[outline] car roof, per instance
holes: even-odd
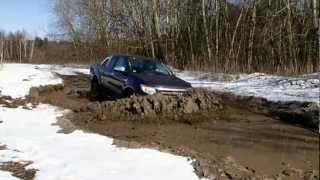
[[[147,57],[136,55],[122,54],[112,54],[111,57],[124,57],[134,59],[143,59],[153,61],[158,61],[158,59],[154,58]]]

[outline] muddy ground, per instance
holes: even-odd
[[[35,177],[37,170],[33,169],[26,169],[27,166],[33,163],[31,162],[5,162],[0,164],[0,170],[5,171],[11,172],[13,176],[14,176],[23,180],[33,180]]]
[[[115,138],[115,145],[133,148],[150,147],[180,155],[190,156],[195,160],[193,164],[196,172],[199,176],[220,179],[319,179],[319,135],[318,131],[319,115],[319,108],[316,104],[295,102],[287,103],[273,103],[261,98],[235,96],[228,93],[209,92],[199,89],[186,96],[173,97],[159,95],[112,100],[107,97],[102,101],[91,101],[89,94],[89,78],[84,75],[76,76],[61,76],[64,80],[64,86],[49,86],[31,89],[29,97],[25,100],[13,100],[8,97],[0,98],[0,104],[10,107],[25,105],[30,102],[34,105],[38,103],[46,103],[73,111],[57,122],[66,134],[76,129],[80,129],[105,135]]]

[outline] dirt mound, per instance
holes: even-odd
[[[25,168],[31,164],[33,163],[31,162],[20,162],[22,163],[16,162],[3,162],[5,163],[0,163],[0,170],[11,172],[13,176],[14,176],[23,180],[33,180],[35,177],[37,170],[35,169]]]
[[[30,88],[29,93],[28,99],[29,98],[34,99],[39,99],[40,95],[47,93],[59,91],[64,89],[64,85],[60,84],[56,85],[49,85],[45,86],[35,87]]]
[[[9,108],[16,108],[20,106],[25,106],[28,102],[27,100],[22,98],[14,99],[8,96],[1,96],[0,99],[0,106],[6,107]]]
[[[159,94],[148,96],[133,96],[129,98],[105,101],[101,102],[89,102],[89,95],[88,84],[84,78],[79,81],[74,81],[71,79],[67,79],[69,86],[59,85],[51,85],[31,88],[28,98],[36,101],[46,96],[51,93],[52,94],[59,92],[61,96],[70,96],[79,99],[84,99],[83,103],[78,103],[73,101],[59,102],[53,102],[53,104],[61,105],[76,112],[90,111],[95,115],[95,119],[101,120],[110,119],[132,120],[143,119],[156,119],[157,122],[160,119],[171,119],[185,121],[189,114],[197,114],[203,117],[206,116],[206,112],[216,112],[225,106],[234,105],[248,110],[255,113],[270,115],[274,117],[290,124],[295,124],[317,131],[319,130],[319,104],[306,102],[272,102],[263,98],[243,96],[238,96],[230,93],[212,92],[201,89],[196,89],[191,93],[181,96],[168,96]],[[0,104],[9,105],[23,105],[23,100],[14,100],[16,103],[7,103],[12,99],[3,97],[0,100]],[[52,104],[54,98],[51,98],[47,103]],[[187,121],[195,121],[189,118]]]
[[[141,118],[142,116],[146,117],[173,116],[178,117],[182,115],[194,113],[204,113],[209,111],[212,112],[216,111],[222,108],[221,99],[217,97],[214,93],[210,93],[206,91],[202,90],[197,90],[192,93],[180,96],[167,96],[159,94],[147,96],[133,96],[129,98],[116,100],[117,101],[108,101],[99,103],[95,102],[88,105],[88,109],[102,115],[102,116],[106,118],[110,118],[110,116],[117,117],[129,117],[136,116]]]

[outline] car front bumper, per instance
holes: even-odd
[[[192,91],[192,87],[186,88],[175,88],[161,87],[157,87],[156,89],[157,93],[159,93],[165,95],[182,95],[190,93]]]

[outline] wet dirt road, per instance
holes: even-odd
[[[67,132],[77,128],[113,137],[116,145],[134,148],[145,147],[151,147],[181,155],[189,156],[197,160],[194,164],[195,169],[199,176],[221,179],[263,179],[267,178],[276,179],[319,179],[319,134],[316,129],[311,130],[308,126],[292,124],[289,115],[285,120],[271,112],[280,107],[270,103],[266,106],[261,106],[266,102],[258,98],[245,99],[226,94],[206,92],[202,91],[188,98],[165,100],[162,96],[149,99],[140,98],[114,101],[110,102],[91,102],[88,97],[89,81],[87,76],[81,75],[77,76],[62,76],[65,86],[51,86],[35,89],[31,92],[30,103],[48,103],[63,108],[73,110],[60,122]],[[162,110],[169,106],[174,109],[174,113],[162,112],[155,109],[155,103],[164,104]],[[204,107],[200,104],[208,104],[207,98],[216,103]],[[190,104],[190,99],[201,101],[196,104]],[[137,111],[141,106],[144,112]],[[118,116],[115,107],[119,107]],[[149,102],[153,105],[147,108]],[[149,109],[149,115],[145,109]],[[139,106],[135,105],[137,101]]]

